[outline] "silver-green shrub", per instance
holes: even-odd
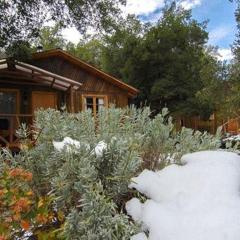
[[[101,240],[128,239],[135,232],[136,228],[124,213],[124,203],[129,198],[128,185],[130,178],[134,176],[144,168],[156,170],[172,163],[181,164],[180,159],[183,154],[201,150],[217,149],[220,145],[220,134],[215,136],[184,128],[180,132],[176,131],[171,117],[169,117],[167,109],[163,109],[162,113],[152,118],[149,108],[137,109],[132,107],[124,109],[109,108],[101,110],[95,120],[89,110],[75,114],[71,114],[54,110],[40,111],[36,113],[36,117],[33,136],[35,146],[24,150],[11,161],[16,164],[26,168],[34,174],[33,183],[35,190],[40,196],[51,193],[54,197],[54,208],[63,211],[66,217],[64,228],[64,239]],[[57,151],[53,145],[53,141],[62,141],[65,137],[69,137],[80,142],[81,147],[77,149],[72,146],[72,150]],[[103,140],[107,147],[100,156],[94,153],[95,146]],[[24,136],[28,136],[23,130],[18,132]],[[3,159],[8,155],[4,154],[0,157]]]

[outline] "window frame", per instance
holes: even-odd
[[[97,111],[97,107],[96,100],[97,98],[101,98],[105,101],[104,102],[103,106],[106,108],[108,108],[108,97],[107,95],[97,94],[83,94],[82,97],[82,110],[87,110],[85,102],[86,98],[93,98],[93,114],[96,119]]]

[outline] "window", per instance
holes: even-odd
[[[83,98],[83,109],[85,110],[90,109],[93,113],[95,117],[101,108],[107,107],[107,96],[93,95],[84,95]]]
[[[6,115],[11,114],[17,114],[18,112],[18,106],[19,92],[18,90],[10,89],[0,89],[0,130],[8,130],[10,125],[10,117]]]
[[[18,91],[10,90],[1,90],[0,88],[0,113],[11,114],[15,114],[17,113],[18,95]]]

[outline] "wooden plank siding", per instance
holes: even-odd
[[[52,57],[41,59],[37,59],[32,63],[36,66],[47,70],[60,75],[74,80],[83,84],[74,94],[74,99],[75,111],[77,112],[82,110],[82,98],[81,96],[86,94],[91,95],[104,95],[108,97],[108,105],[114,104],[117,107],[126,107],[128,104],[128,100],[129,96],[127,91],[120,88],[100,78],[100,77],[88,72],[80,67],[75,65],[60,57],[52,56]]]

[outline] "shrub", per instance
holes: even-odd
[[[139,109],[133,107],[124,109],[109,108],[101,110],[95,120],[89,110],[76,114],[71,114],[54,110],[40,111],[36,114],[36,121],[33,134],[35,147],[30,147],[29,141],[26,141],[22,152],[10,161],[14,164],[29,171],[33,174],[32,185],[37,196],[47,196],[50,192],[53,199],[52,211],[60,214],[64,225],[59,225],[61,232],[61,237],[65,239],[94,239],[98,240],[107,239],[128,239],[136,232],[138,227],[132,224],[125,212],[124,208],[125,202],[135,193],[129,193],[127,187],[131,177],[144,168],[159,169],[171,163],[180,163],[180,159],[183,154],[199,150],[214,149],[220,146],[219,135],[214,136],[183,128],[179,133],[175,130],[173,122],[166,109],[163,109],[162,113],[152,119],[149,108]],[[69,137],[79,142],[79,146],[73,145],[67,146],[60,151],[54,148],[53,141],[62,141],[65,137]],[[101,142],[104,146],[98,154],[95,148]],[[24,137],[29,135],[23,130],[18,132]],[[2,155],[2,160],[6,159],[6,155]]]
[[[38,228],[40,229],[43,224],[47,224],[53,221],[53,216],[50,212],[48,208],[50,202],[50,198],[46,196],[43,198],[39,198],[35,195],[31,186],[32,177],[32,173],[21,168],[8,167],[8,164],[3,163],[1,167],[0,188],[0,239],[14,239],[23,237],[28,230],[33,232]],[[46,237],[47,235],[46,231],[45,233]]]

